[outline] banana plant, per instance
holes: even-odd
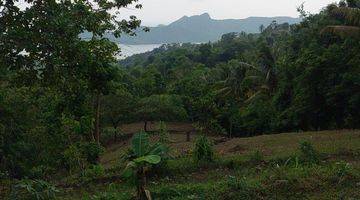
[[[160,143],[158,143],[151,145],[149,141],[149,137],[147,133],[141,132],[134,135],[132,139],[130,152],[129,161],[124,171],[123,177],[127,178],[134,177],[137,189],[137,200],[143,200],[145,199],[150,200],[151,198],[150,192],[146,188],[147,181],[146,178],[146,174],[152,166],[159,164],[164,157],[167,153],[167,147]]]

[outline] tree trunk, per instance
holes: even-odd
[[[190,134],[192,132],[189,131],[186,133],[187,135],[186,141],[189,142],[191,141]]]
[[[117,128],[115,128],[114,131],[114,141],[117,142]]]
[[[100,145],[100,92],[98,91],[96,95],[95,110],[96,114],[95,115],[95,120],[94,135],[97,143]]]
[[[144,124],[144,131],[147,132],[147,123],[149,122],[145,121]]]
[[[137,172],[137,177],[138,181],[137,186],[137,200],[145,200],[147,199],[145,190],[146,184],[146,175],[144,171],[144,169],[142,166]]]
[[[233,131],[233,126],[231,121],[230,122],[230,126],[229,137],[231,140],[233,133],[232,134]]]

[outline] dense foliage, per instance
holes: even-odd
[[[12,177],[42,177],[52,174],[60,169],[83,169],[89,164],[96,162],[101,151],[100,143],[100,102],[103,95],[120,86],[114,83],[116,75],[116,69],[113,65],[118,48],[117,44],[101,37],[106,33],[112,32],[116,37],[125,32],[129,34],[141,24],[133,15],[129,20],[120,20],[112,13],[130,4],[138,2],[137,0],[117,1],[80,1],[30,0],[0,1],[0,141],[0,169],[5,171]],[[85,32],[91,33],[92,37],[86,40],[80,39],[80,34]],[[142,8],[139,3],[135,8]]]
[[[358,1],[342,1],[338,4],[332,4],[322,10],[319,14],[313,15],[307,14],[300,6],[299,10],[304,18],[300,24],[293,25],[272,23],[268,28],[261,28],[262,34],[229,33],[223,36],[221,40],[215,43],[199,44],[165,45],[151,52],[134,56],[120,62],[130,76],[135,77],[134,87],[141,95],[144,87],[149,94],[176,95],[181,97],[189,116],[188,121],[199,122],[210,132],[232,136],[249,136],[267,133],[276,133],[284,131],[316,130],[350,128],[358,128],[360,120],[360,56],[359,51],[360,46],[359,37],[354,37],[358,34],[359,18],[358,11],[360,7]],[[342,27],[345,31],[329,30],[336,25],[338,30]],[[352,27],[352,32],[346,29]]]
[[[122,33],[130,33],[141,24],[135,17],[118,21],[112,12],[137,1],[133,0],[121,1],[56,1],[26,0],[29,4],[28,9],[20,9],[14,4],[20,1],[0,1],[0,172],[16,178],[39,178],[48,177],[60,171],[72,172],[86,169],[97,162],[103,150],[100,145],[101,129],[111,126],[116,131],[122,123],[145,122],[144,131],[148,121],[179,121],[198,122],[205,132],[239,137],[288,131],[359,128],[360,124],[360,42],[358,35],[360,1],[350,0],[331,5],[314,16],[302,11],[304,21],[295,25],[273,23],[266,28],[261,28],[261,34],[228,33],[217,43],[165,45],[151,52],[131,57],[118,63],[114,59],[118,49],[116,44],[101,36],[112,31],[117,37]],[[93,36],[87,40],[81,39],[79,35],[84,32],[90,32]]]

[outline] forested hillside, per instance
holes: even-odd
[[[118,36],[135,33],[142,23],[134,16],[127,20],[118,19],[115,13],[131,4],[137,9],[143,8],[136,0],[118,1],[60,1],[26,0],[28,8],[19,7],[19,1],[0,1],[0,199],[153,199],[294,199],[359,199],[360,169],[359,131],[360,125],[360,0],[348,0],[326,6],[319,14],[309,14],[300,6],[301,23],[292,25],[273,22],[268,27],[259,27],[262,33],[248,34],[243,32],[224,34],[218,42],[199,44],[167,44],[153,51],[119,61],[114,58],[119,51],[118,45],[104,36],[111,32]],[[85,40],[79,35],[91,31],[92,37]]]
[[[260,34],[231,33],[224,35],[219,42],[199,45],[188,44],[178,45],[165,45],[151,52],[134,56],[120,62],[126,75],[134,78],[135,82],[128,82],[129,89],[137,88],[137,96],[160,95],[176,95],[181,98],[189,115],[189,120],[203,123],[211,131],[219,133],[237,136],[248,136],[267,133],[276,133],[284,131],[315,130],[351,128],[358,128],[360,114],[359,49],[359,42],[358,38],[333,35],[323,32],[328,24],[338,24],[345,23],[342,18],[334,17],[329,8],[318,15],[309,16],[299,25],[278,24],[273,23]]]

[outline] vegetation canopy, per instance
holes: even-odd
[[[360,199],[358,187],[360,183],[359,147],[360,107],[360,0],[344,0],[325,6],[317,15],[306,12],[302,4],[298,9],[302,20],[282,21],[289,18],[271,18],[279,21],[268,21],[262,25],[258,23],[259,17],[242,20],[212,20],[208,14],[184,18],[167,26],[160,26],[152,31],[165,30],[174,31],[169,38],[152,38],[157,41],[179,39],[187,36],[180,30],[196,21],[192,36],[197,37],[199,31],[207,35],[198,43],[165,44],[151,51],[118,60],[121,44],[115,42],[138,34],[145,35],[148,29],[141,26],[141,21],[134,16],[124,19],[122,14],[143,8],[137,0],[0,0],[0,199],[183,199]],[[253,33],[240,32],[232,26],[254,20],[248,27]],[[217,27],[229,30],[221,36]]]

